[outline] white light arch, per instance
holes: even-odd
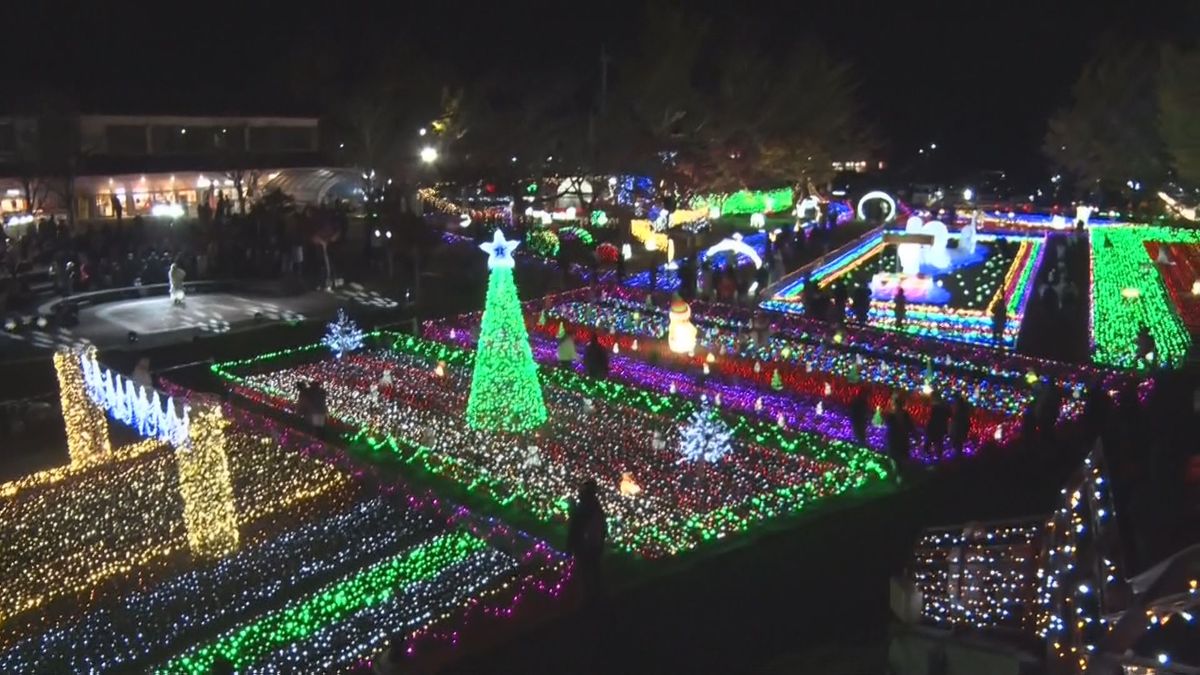
[[[727,238],[708,249],[706,257],[711,258],[717,254],[729,251],[746,255],[754,262],[756,268],[762,268],[762,262],[761,258],[755,249],[742,241]]]
[[[895,200],[888,194],[882,191],[871,191],[864,195],[859,201],[857,207],[857,215],[860,220],[866,220],[864,206],[867,201],[874,199],[882,199],[889,205],[889,212],[884,221],[889,222],[894,221],[897,211]]]

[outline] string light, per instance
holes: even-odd
[[[955,340],[986,345],[994,344],[992,317],[998,302],[1006,303],[1007,316],[1001,339],[1006,346],[1014,346],[1032,289],[1031,281],[1044,255],[1044,238],[1022,237],[1015,252],[1010,252],[998,243],[993,246],[981,265],[973,265],[946,273],[942,278],[948,285],[941,291],[950,293],[946,304],[924,304],[910,301],[902,332],[946,340]],[[813,270],[810,279],[820,287],[828,289],[834,282],[848,278],[853,283],[869,283],[875,273],[890,271],[883,255],[886,249],[882,232],[865,238],[845,252]],[[803,313],[804,278],[800,278],[784,286],[761,306],[782,312]],[[889,301],[872,300],[868,314],[868,323],[877,329],[896,330],[893,304]],[[981,235],[978,239],[996,241],[995,236]]]
[[[493,242],[480,246],[488,253],[489,281],[473,376],[470,383],[470,394],[466,408],[466,421],[474,429],[516,432],[537,428],[547,420],[547,413],[531,352],[513,275],[514,263],[510,253],[519,243],[504,240],[503,234],[497,229]]]
[[[315,377],[328,384],[331,415],[363,429],[358,438],[429,470],[489,492],[503,504],[519,498],[538,518],[562,519],[578,481],[591,476],[600,484],[614,543],[621,549],[649,556],[670,554],[803,507],[817,498],[843,492],[887,476],[886,461],[859,446],[806,434],[797,435],[744,416],[727,416],[737,446],[729,459],[711,468],[702,487],[680,484],[675,446],[679,427],[695,410],[695,405],[680,398],[631,389],[619,383],[591,380],[566,370],[542,370],[551,424],[536,437],[543,457],[554,460],[529,467],[524,444],[509,436],[474,432],[457,421],[473,356],[467,351],[410,337],[399,338],[392,353],[368,352],[340,362],[328,361],[243,377],[230,370],[230,364],[217,364],[214,371],[236,383],[238,392],[272,405],[289,405],[294,381]],[[397,373],[398,387],[379,387],[381,400],[363,402],[360,392],[376,383],[362,375],[391,369]],[[627,471],[642,491],[633,499],[619,495],[619,479]],[[663,430],[670,439],[669,450],[655,451],[652,431]],[[433,376],[430,363],[446,362],[446,377]],[[592,401],[592,411],[580,415],[585,399]],[[262,360],[255,360],[255,371],[262,370]]]
[[[226,449],[226,428],[228,424],[219,406],[209,404],[196,415],[190,434],[190,446],[177,449],[179,485],[184,505],[184,516],[191,552],[196,556],[214,558],[224,556],[236,550],[239,538],[237,519]]]
[[[325,336],[322,341],[339,359],[343,354],[355,351],[361,348],[364,340],[364,333],[353,320],[349,318],[344,309],[339,308],[336,320],[328,324]]]
[[[1138,356],[1138,334],[1145,327],[1153,338],[1157,362],[1169,366],[1181,364],[1192,343],[1190,333],[1179,316],[1178,310],[1147,250],[1147,244],[1185,244],[1193,246],[1200,242],[1200,231],[1152,226],[1095,229],[1090,231],[1092,296],[1090,330],[1094,361],[1099,364],[1125,368],[1143,367]]]
[[[111,450],[105,413],[89,398],[83,373],[78,356],[68,351],[57,351],[53,358],[59,386],[61,409],[65,425],[69,456],[72,463],[89,464],[97,458],[107,456]],[[94,358],[94,347],[86,352],[89,357]]]

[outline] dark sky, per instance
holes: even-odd
[[[619,0],[608,2],[455,2],[448,0],[367,3],[322,1],[308,11],[302,2],[243,2],[78,3],[38,0],[5,9],[6,36],[0,43],[0,87],[11,99],[45,84],[76,97],[84,109],[96,112],[175,112],[318,113],[320,93],[304,89],[306,68],[321,67],[346,84],[362,76],[383,53],[419,69],[438,68],[468,79],[494,67],[533,74],[550,63],[557,71],[595,77],[601,43],[618,57],[635,42],[642,3]],[[1020,171],[1041,165],[1036,154],[1049,112],[1066,100],[1069,88],[1086,58],[1100,48],[1118,49],[1129,41],[1189,41],[1200,35],[1200,1],[1148,0],[1113,2],[1014,1],[904,2],[848,0],[813,3],[690,0],[686,6],[710,17],[716,32],[760,42],[770,53],[780,55],[802,40],[818,40],[837,57],[854,63],[866,119],[876,125],[894,164],[910,160],[920,145],[937,142],[944,165],[958,169],[1002,168]]]

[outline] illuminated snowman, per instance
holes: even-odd
[[[690,320],[691,315],[690,306],[677,296],[670,307],[668,334],[668,344],[671,351],[677,353],[688,353],[694,350],[696,344],[697,330]]]

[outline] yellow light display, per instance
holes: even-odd
[[[98,458],[102,460],[110,455],[111,448],[109,439],[107,418],[103,410],[90,400],[86,391],[78,352],[59,351],[54,354],[54,362],[59,384],[62,414],[65,423],[70,463],[94,463]],[[95,348],[88,348],[93,353]]]
[[[189,433],[192,447],[176,449],[180,490],[184,503],[184,518],[192,554],[198,557],[220,557],[236,550],[238,543],[238,524],[226,448],[225,429],[228,423],[218,405],[204,404],[193,417]]]

